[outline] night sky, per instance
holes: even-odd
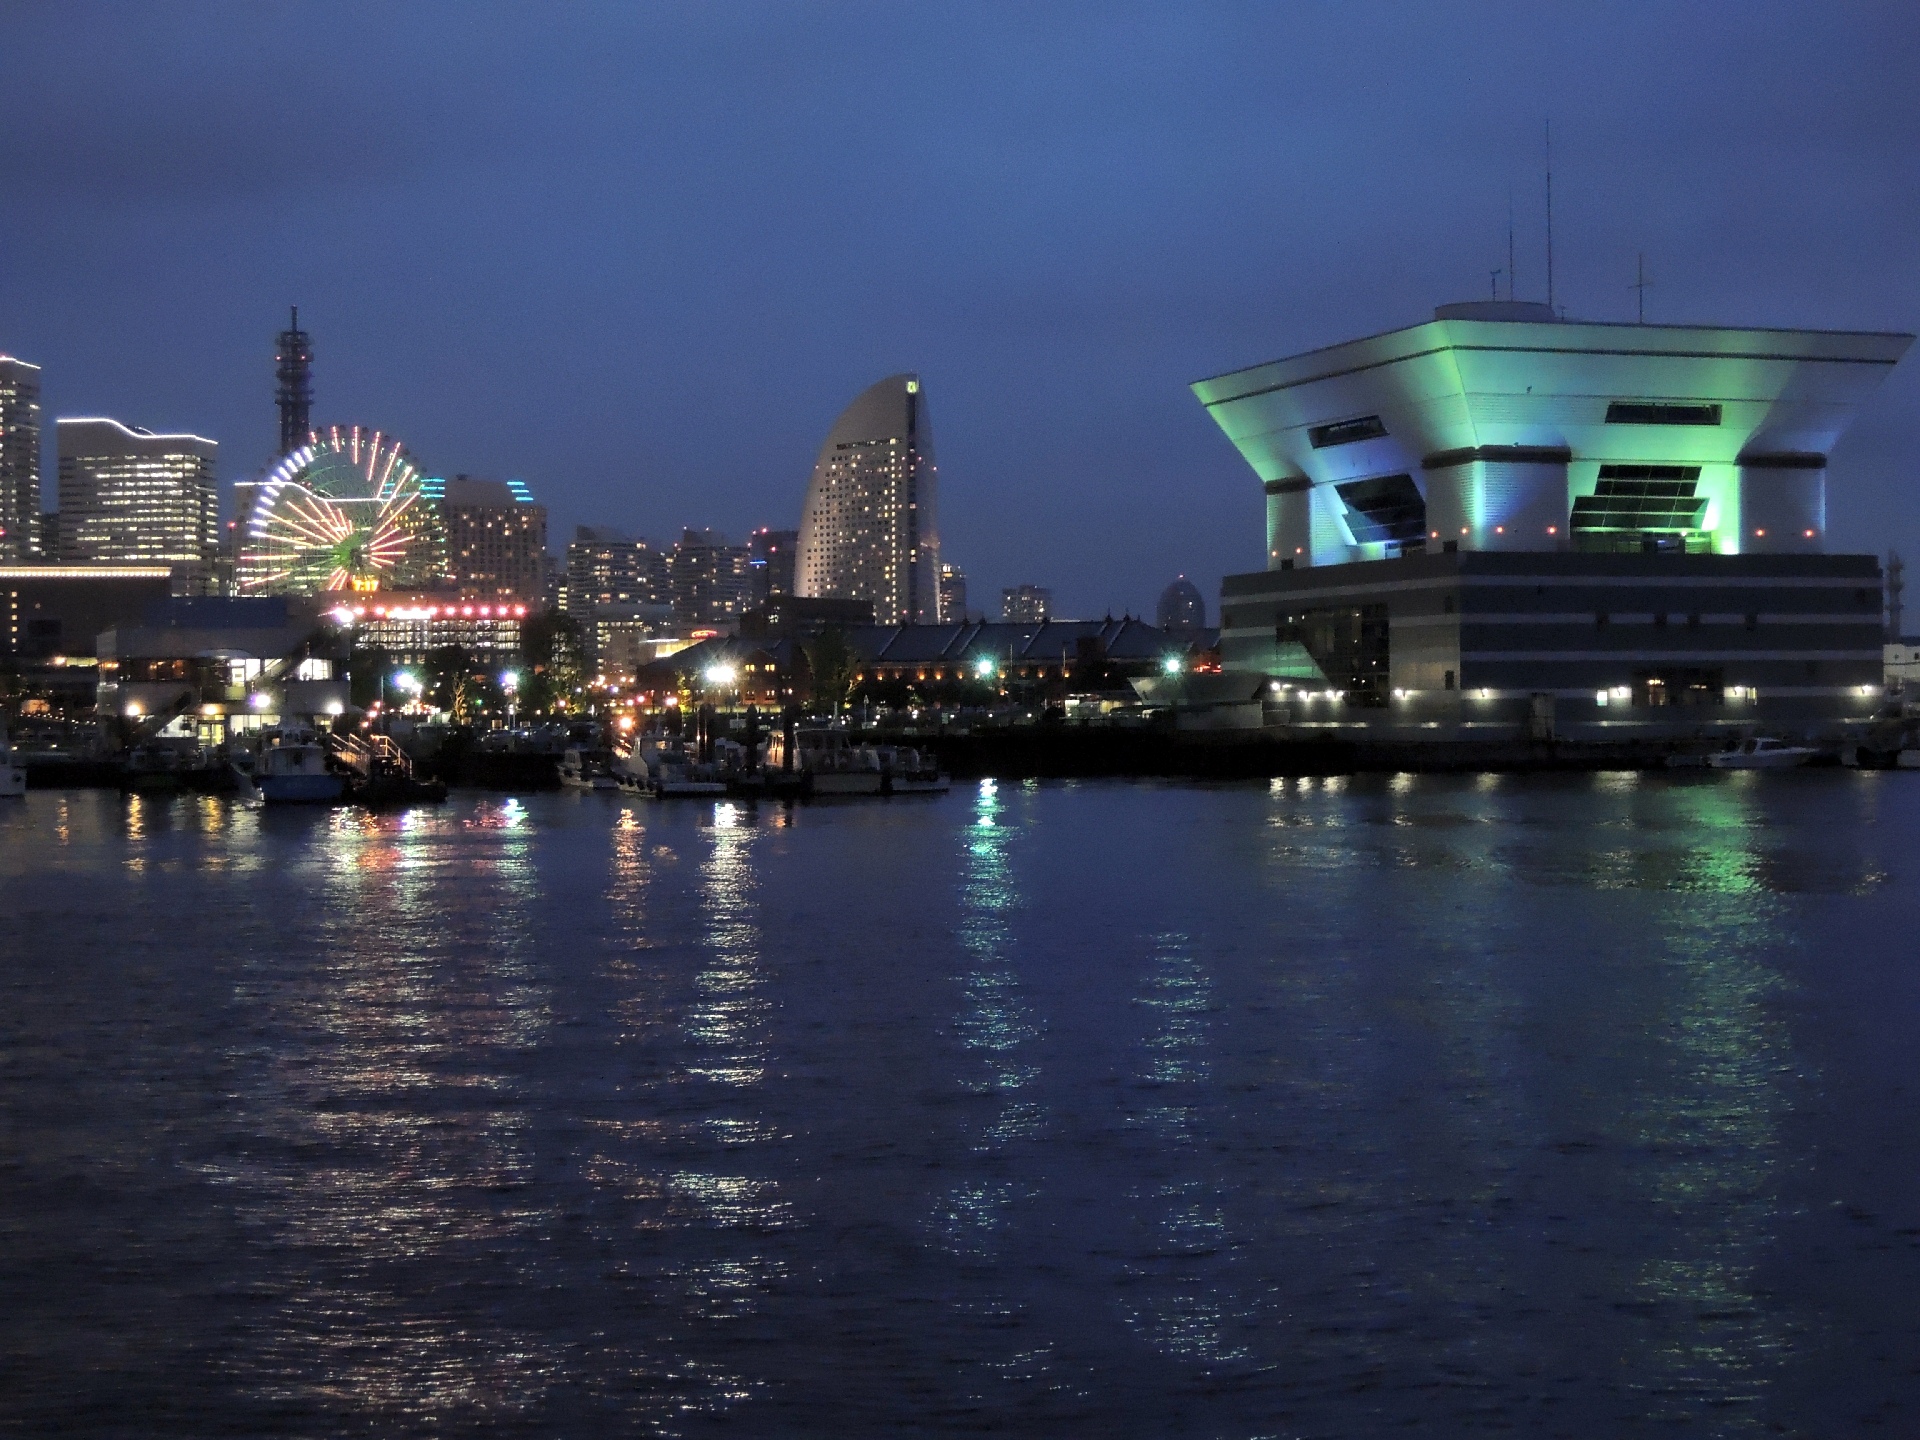
[[[1065,614],[1140,613],[1183,570],[1214,599],[1220,574],[1261,565],[1260,487],[1185,387],[1194,379],[1428,318],[1435,303],[1482,296],[1506,257],[1509,194],[1519,229],[1519,294],[1543,291],[1542,121],[1553,119],[1557,297],[1575,318],[1632,319],[1635,254],[1647,254],[1649,320],[1890,330],[1920,329],[1920,5],[1034,5],[130,5],[0,3],[0,349],[42,364],[47,416],[96,413],[219,439],[223,481],[249,477],[272,457],[272,337],[295,302],[315,340],[318,422],[373,425],[401,437],[430,472],[524,477],[551,509],[556,550],[577,523],[613,524],[668,540],[684,525],[795,525],[814,453],[839,410],[873,379],[909,368],[924,377],[939,451],[944,556],[967,569],[976,609],[1017,581],[1053,584]],[[1829,519],[1835,548],[1920,550],[1918,354],[1899,366],[1833,458]]]

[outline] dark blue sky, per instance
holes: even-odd
[[[98,413],[219,438],[225,481],[253,474],[273,449],[271,337],[295,301],[316,341],[317,418],[397,433],[431,471],[525,476],[552,510],[556,546],[577,522],[615,523],[668,539],[683,525],[795,524],[814,451],[838,411],[874,378],[911,368],[925,378],[939,447],[945,553],[968,569],[977,605],[1023,579],[1053,584],[1067,613],[1142,610],[1183,569],[1213,597],[1219,575],[1262,563],[1259,486],[1186,389],[1192,379],[1427,318],[1434,303],[1482,295],[1505,254],[1509,189],[1520,221],[1520,293],[1542,289],[1541,120],[1554,118],[1558,297],[1577,318],[1631,319],[1635,252],[1648,254],[1650,320],[1909,330],[1920,320],[1920,5],[1879,5],[821,5],[26,5],[0,5],[0,348],[42,363],[48,414]],[[1908,358],[1835,455],[1829,512],[1836,545],[1920,552],[1912,476],[1920,442],[1920,360]]]

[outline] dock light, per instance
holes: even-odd
[[[134,717],[138,717],[143,714],[142,706],[137,702],[129,702],[126,706],[124,712],[127,716]]]
[[[711,686],[722,687],[730,685],[734,682],[737,672],[733,666],[725,664],[716,664],[707,668],[704,673],[705,682]]]
[[[1178,675],[1184,667],[1180,656],[1169,655],[1164,658],[1162,664],[1163,672],[1169,675]]]
[[[1401,688],[1395,688],[1392,692],[1394,699],[1402,699],[1406,698],[1406,691]]]
[[[975,663],[975,673],[982,679],[991,679],[995,673],[995,664],[991,658],[982,658]]]
[[[328,702],[325,708],[325,713],[332,716],[337,716],[343,714],[345,707],[342,701],[337,700],[333,700]]]
[[[1275,693],[1282,693],[1285,688],[1281,682],[1277,681],[1271,682],[1270,689]]]

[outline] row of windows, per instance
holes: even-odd
[[[1722,406],[1718,403],[1634,401],[1614,401],[1609,403],[1605,418],[1609,424],[1716,426],[1722,424]],[[1309,427],[1308,440],[1313,449],[1330,448],[1386,436],[1388,432],[1379,415],[1368,415]]]

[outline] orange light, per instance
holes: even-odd
[[[1469,527],[1462,527],[1460,532],[1463,536],[1469,534]]]
[[[1759,529],[1756,529],[1754,533],[1756,537],[1764,537],[1766,533],[1763,527]]]
[[[1814,529],[1807,529],[1804,533],[1806,538],[1813,538],[1815,533]]]
[[[1553,535],[1557,534],[1557,526],[1548,526],[1546,534]]]
[[[1504,527],[1497,525],[1495,528],[1496,534],[1504,534]]]

